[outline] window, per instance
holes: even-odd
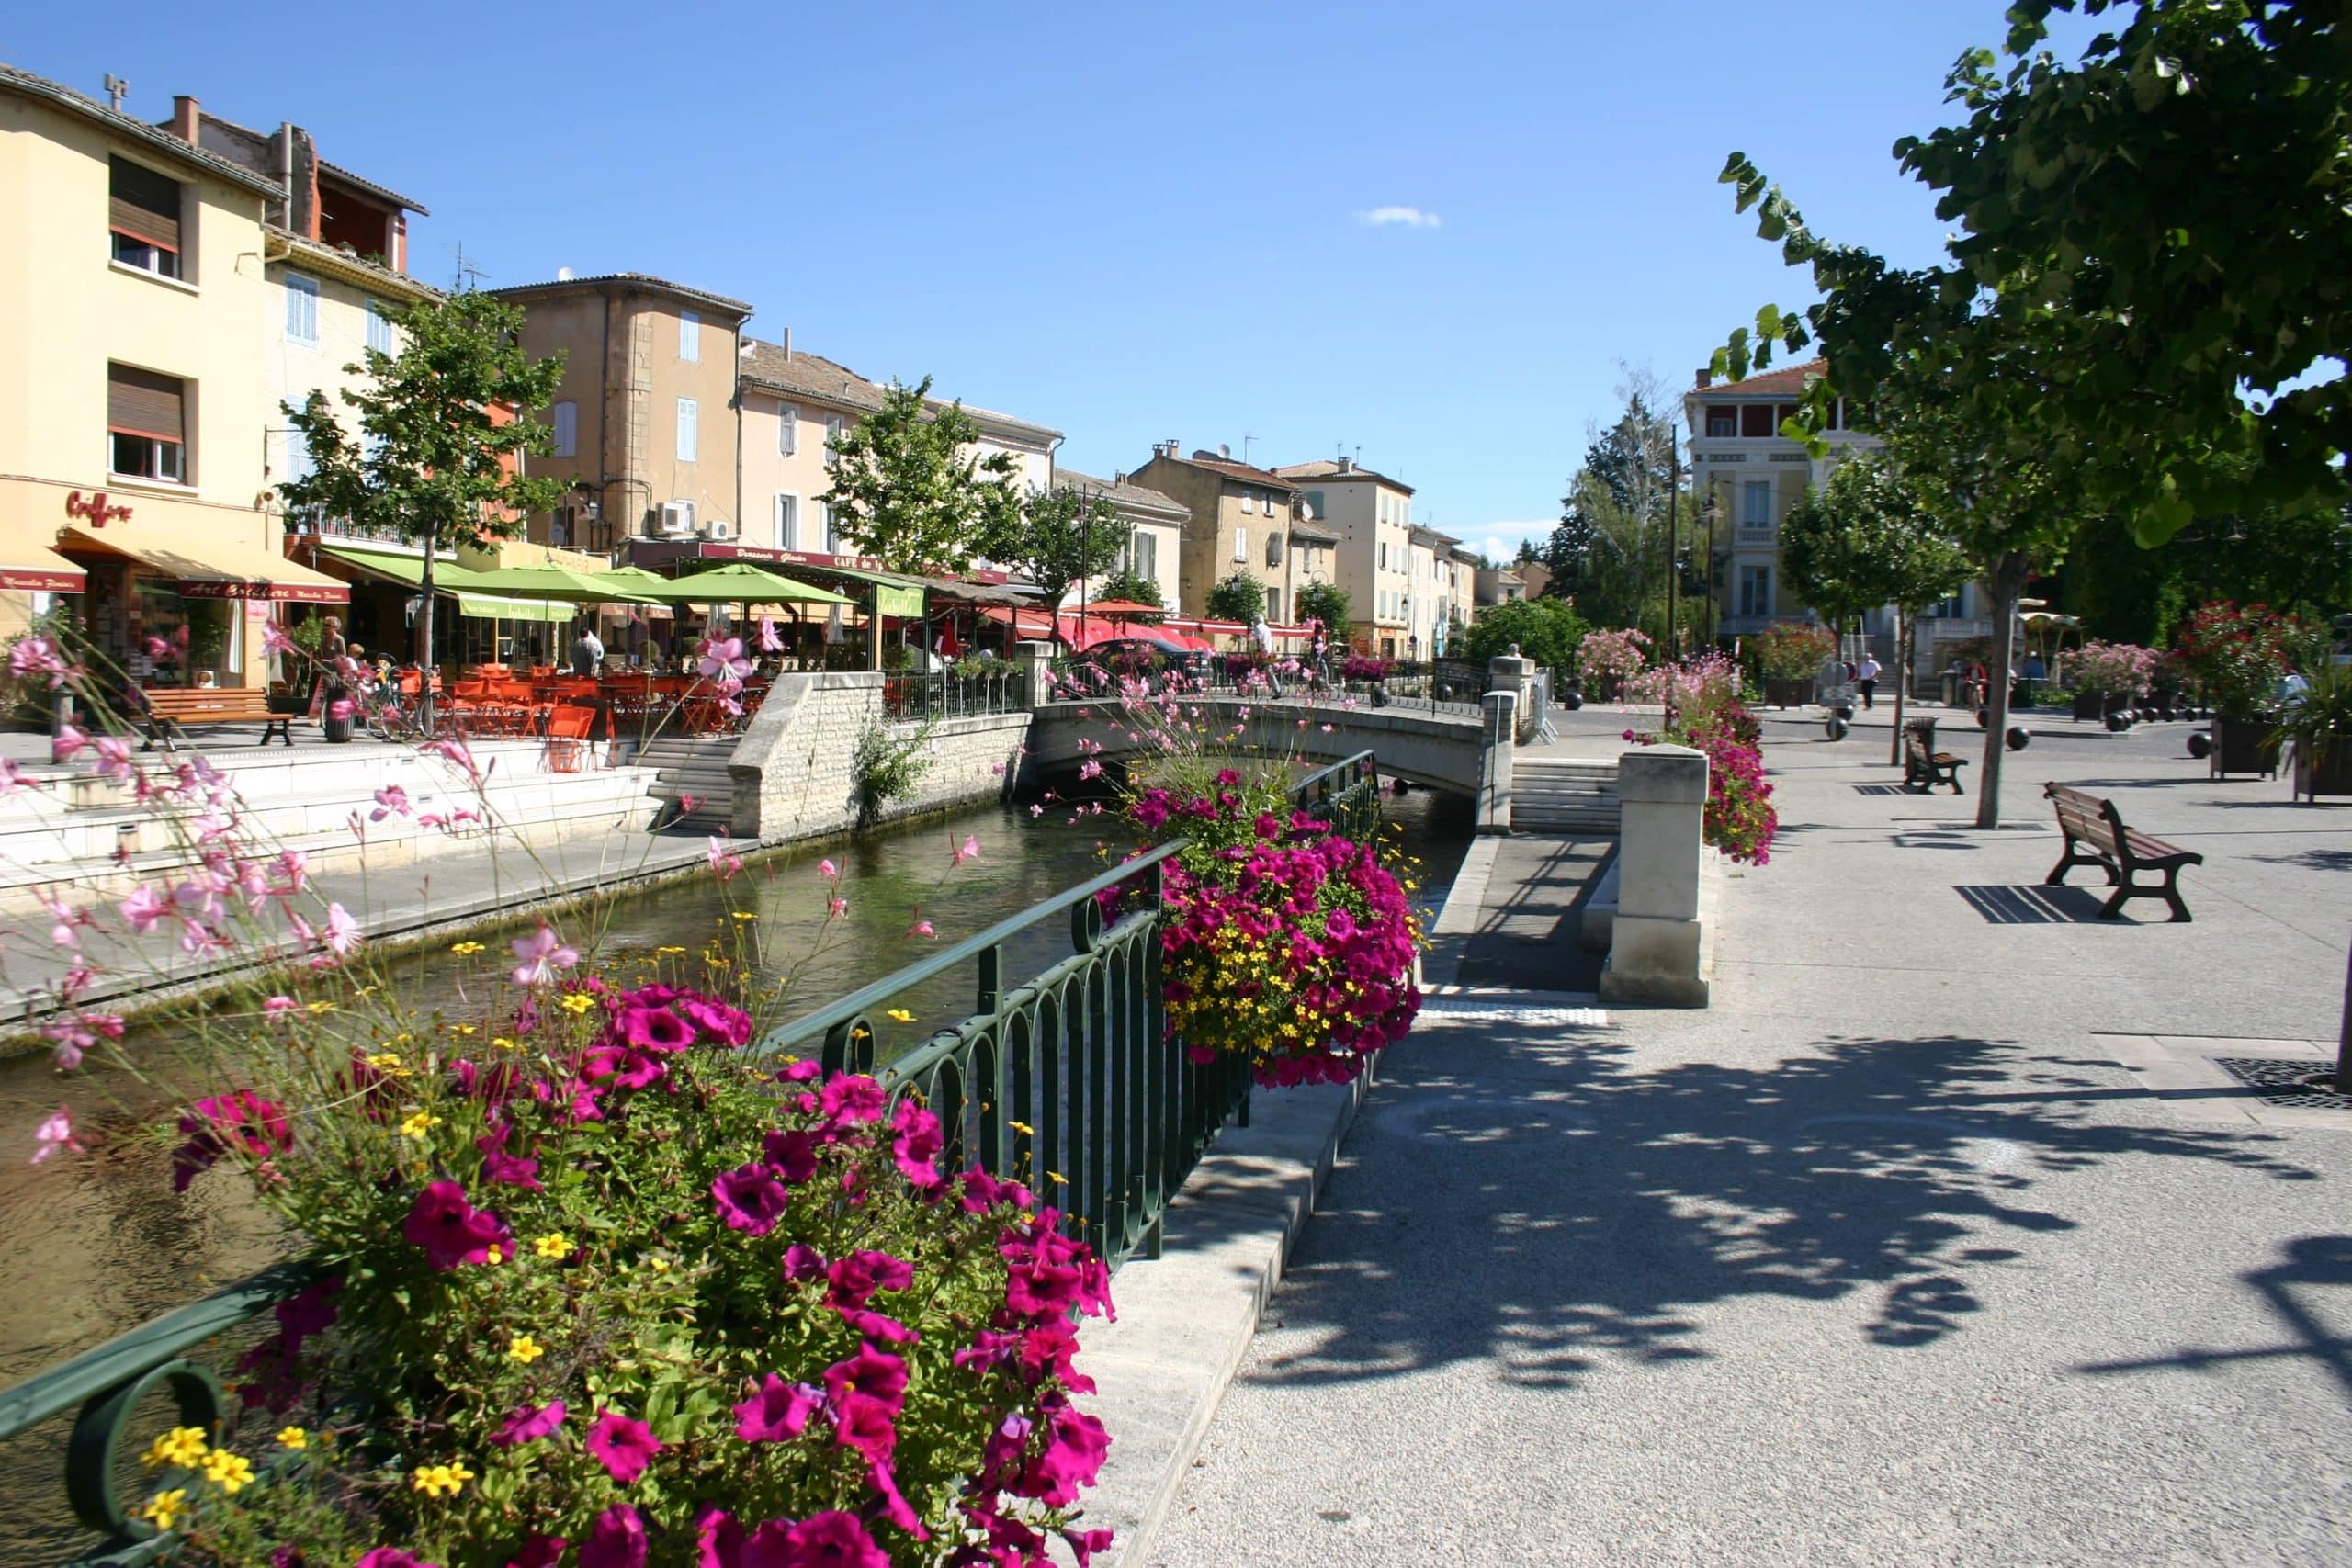
[[[1282,565],[1283,550],[1283,536],[1279,529],[1269,529],[1266,547],[1266,565],[1270,568],[1278,568]]]
[[[1238,563],[1245,563],[1248,559],[1248,527],[1240,526],[1236,528],[1233,560]]]
[[[676,461],[689,463],[697,461],[698,443],[698,402],[695,399],[682,398],[677,400]]]
[[[1255,495],[1250,492],[1243,492],[1239,499],[1240,511],[1246,514],[1255,513]]]
[[[113,364],[108,367],[108,402],[109,470],[119,476],[185,483],[187,473],[185,384],[179,378]]]
[[[1799,416],[1800,405],[1793,403],[1777,405],[1775,412],[1775,429],[1777,433],[1779,427]]]
[[[777,547],[789,550],[798,548],[797,531],[797,498],[793,494],[778,493],[775,502],[775,544]]]
[[[1928,613],[1929,618],[1941,619],[1958,619],[1966,617],[1966,589],[1964,585],[1961,592],[1937,604]]]
[[[1738,412],[1736,405],[1710,404],[1705,408],[1705,433],[1708,437],[1725,438],[1736,437],[1738,433]]]
[[[1377,570],[1387,570],[1388,564],[1387,555],[1388,549],[1387,544],[1385,540],[1379,542],[1376,547],[1377,562]]]
[[[316,471],[308,448],[307,437],[301,430],[290,428],[286,432],[286,460],[283,479],[285,482],[298,481],[311,477]]]
[[[317,280],[304,275],[289,272],[285,276],[285,336],[288,343],[316,347],[319,342],[318,310],[320,286]]]
[[[565,457],[577,457],[577,405],[575,401],[566,400],[554,403],[552,411],[553,436],[552,456]]]
[[[1279,623],[1282,619],[1282,603],[1280,589],[1268,588],[1265,592],[1265,617],[1271,623]]]
[[[387,308],[379,302],[370,299],[366,304],[366,348],[390,355],[398,353],[391,320]]]
[[[574,537],[574,509],[568,505],[554,509],[550,523],[549,542],[553,547],[561,547],[571,545]]]
[[[1747,565],[1740,568],[1738,589],[1738,615],[1747,617],[1769,617],[1771,614],[1771,568],[1768,565]]]
[[[1325,492],[1321,491],[1312,491],[1307,493],[1307,503],[1315,518],[1318,519],[1328,515]]]
[[[828,415],[825,420],[826,436],[826,462],[829,467],[836,459],[838,444],[845,432],[846,421],[841,415]]]
[[[181,232],[182,186],[169,177],[119,157],[110,158],[110,193],[109,223],[112,257],[116,262],[171,278],[184,278]]]
[[[696,312],[682,311],[679,320],[679,337],[678,355],[681,362],[695,363],[699,362],[699,338],[700,318]]]
[[[1132,576],[1148,581],[1157,581],[1156,551],[1157,536],[1139,528],[1131,535],[1127,555],[1127,570]]]
[[[790,404],[779,407],[778,455],[788,457],[797,455],[797,428],[799,417],[798,410]]]
[[[1742,500],[1741,526],[1753,528],[1770,528],[1773,524],[1771,485],[1770,480],[1753,479],[1744,481],[1741,488]]]
[[[823,502],[821,515],[824,549],[828,554],[842,554],[839,525],[834,507],[829,502]]]
[[[1759,403],[1743,405],[1741,409],[1741,435],[1745,438],[1770,437],[1775,433],[1776,423],[1772,406]]]

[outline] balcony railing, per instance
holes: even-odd
[[[1017,669],[963,674],[952,670],[915,674],[895,674],[885,677],[885,715],[889,720],[912,722],[1025,712],[1028,707],[1027,680],[1022,671]]]
[[[1196,1065],[1167,1030],[1160,989],[1160,874],[1182,844],[1163,844],[782,1028],[757,1045],[762,1054],[816,1055],[829,1069],[876,1072],[873,1020],[906,990],[969,964],[976,973],[976,1012],[877,1071],[893,1100],[917,1093],[941,1120],[950,1169],[978,1164],[996,1176],[1037,1182],[1056,1173],[1055,1203],[1114,1265],[1136,1252],[1158,1256],[1162,1210],[1229,1118],[1248,1122],[1249,1067],[1229,1058]],[[233,1409],[218,1375],[184,1354],[237,1331],[317,1278],[310,1266],[290,1261],[154,1320],[0,1393],[0,1442],[78,1411],[62,1453],[68,1505],[93,1540],[71,1560],[74,1568],[138,1568],[164,1558],[175,1542],[128,1518],[115,1480],[118,1450],[149,1394],[169,1394],[181,1424],[216,1432]],[[1364,751],[1308,776],[1295,788],[1297,807],[1355,839],[1377,830],[1381,799],[1373,753]],[[1067,919],[1073,953],[1031,978],[1008,986],[1002,974],[1004,946],[1035,926]],[[1107,895],[1119,895],[1115,919],[1103,910]]]

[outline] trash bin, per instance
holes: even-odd
[[[1940,695],[1942,705],[1949,708],[1960,706],[1962,673],[1955,669],[1947,669],[1940,677]]]
[[[1934,755],[1936,750],[1936,739],[1937,719],[1931,716],[1906,718],[1904,729],[1917,735],[1930,756]]]

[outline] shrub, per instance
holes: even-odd
[[[888,728],[878,721],[869,721],[860,734],[853,756],[853,786],[860,824],[870,824],[888,803],[910,797],[932,761],[925,750],[931,729],[927,723],[904,739],[894,739]]]
[[[1688,679],[1689,702],[1668,711],[1668,722],[1655,734],[1624,730],[1623,739],[1644,745],[1664,742],[1690,746],[1707,754],[1708,793],[1702,810],[1702,840],[1736,861],[1760,866],[1769,863],[1770,843],[1777,831],[1777,812],[1760,751],[1761,725],[1738,699],[1736,677],[1727,682],[1720,667],[1731,662],[1716,654],[1694,659]]]
[[[1577,652],[1590,628],[1565,600],[1543,598],[1506,602],[1480,609],[1462,637],[1449,639],[1449,647],[1460,649],[1454,656],[1479,663],[1507,654],[1512,645],[1539,667],[1564,671],[1575,667]]]
[[[2179,634],[2176,658],[2184,672],[2199,684],[2204,702],[2227,717],[2247,717],[2266,713],[2276,705],[2280,683],[2289,667],[2290,647],[2304,632],[2298,622],[2259,604],[2243,606],[2225,601],[2201,605]]]
[[[2055,678],[2072,692],[2108,697],[2132,698],[2148,690],[2160,658],[2152,649],[2090,639],[2076,651],[2057,656]]]
[[[1835,632],[1819,623],[1775,622],[1746,641],[1745,646],[1754,660],[1760,677],[1777,680],[1811,679],[1823,662],[1837,656],[1838,642]]]
[[[1212,584],[1204,598],[1204,613],[1211,618],[1247,624],[1262,615],[1266,604],[1263,585],[1247,573],[1237,572]]]
[[[1386,679],[1395,667],[1392,660],[1376,656],[1367,655],[1351,655],[1343,660],[1341,667],[1342,679],[1353,681],[1379,682]]]
[[[1577,653],[1577,671],[1584,681],[1605,692],[1616,690],[1645,666],[1651,639],[1636,628],[1594,631],[1583,638]]]

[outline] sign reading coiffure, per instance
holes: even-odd
[[[65,510],[68,516],[87,521],[94,528],[103,528],[109,521],[127,521],[132,516],[132,508],[126,504],[110,503],[107,491],[96,491],[86,498],[77,490],[70,492],[65,501]]]

